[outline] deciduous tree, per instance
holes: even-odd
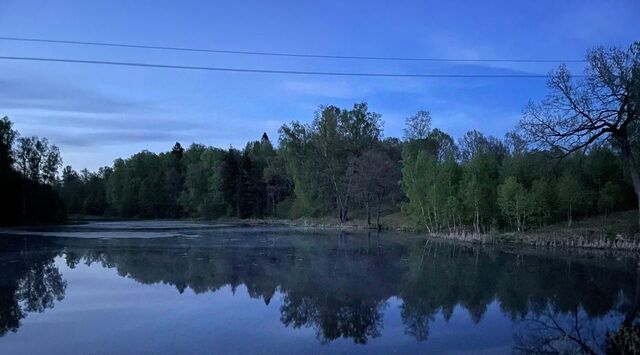
[[[640,42],[637,42],[627,50],[616,48],[598,48],[588,52],[584,78],[575,80],[565,65],[552,72],[548,85],[551,92],[545,100],[538,104],[530,103],[525,112],[525,116],[521,124],[529,139],[543,146],[559,149],[566,155],[581,150],[607,139],[612,140],[626,163],[635,191],[639,207],[638,221],[640,225],[640,176],[637,153],[632,144],[639,139],[634,134],[640,119]]]

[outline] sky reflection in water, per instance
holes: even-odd
[[[636,318],[637,262],[629,255],[609,255],[606,259],[589,252],[463,246],[412,235],[322,232],[282,228],[232,228],[220,225],[136,222],[132,223],[105,223],[48,230],[11,231],[0,235],[0,354],[64,353],[222,353],[436,352],[509,353],[521,350],[604,350],[607,330],[615,332]],[[112,238],[86,239],[88,232]]]

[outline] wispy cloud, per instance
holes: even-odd
[[[52,111],[60,111],[90,113],[113,113],[130,112],[141,109],[149,110],[149,103],[120,97],[110,94],[101,93],[93,89],[80,88],[59,82],[54,82],[41,78],[33,77],[28,80],[15,78],[6,78],[0,79],[0,100],[0,106],[7,109],[18,109],[22,108],[37,109],[44,109]]]

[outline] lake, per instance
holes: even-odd
[[[0,354],[92,354],[293,353],[506,353],[536,351],[600,352],[632,326],[638,312],[640,279],[635,255],[579,250],[558,250],[488,245],[463,245],[411,234],[323,231],[284,227],[258,227],[182,222],[100,222],[59,227],[15,229],[0,231]]]

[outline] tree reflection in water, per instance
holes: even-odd
[[[539,312],[532,312],[520,322],[522,327],[521,332],[516,333],[516,352],[529,354],[572,353],[598,354],[602,353],[615,354],[635,354],[640,353],[640,327],[635,323],[640,307],[640,259],[636,265],[634,299],[625,299],[622,295],[619,304],[609,311],[607,316],[616,319],[622,319],[622,324],[618,325],[614,323],[604,326],[596,321],[603,319],[590,316],[582,309],[576,308],[571,312],[563,313],[548,303],[546,310]]]
[[[32,238],[30,242],[1,249],[0,331],[16,330],[27,312],[43,312],[64,297],[65,283],[53,262],[55,255],[62,255],[70,268],[81,262],[116,269],[119,275],[146,284],[162,283],[174,286],[180,293],[190,287],[195,293],[214,292],[225,286],[245,285],[251,297],[269,304],[274,295],[281,294],[280,322],[291,328],[311,327],[322,343],[345,337],[362,344],[381,335],[384,323],[383,315],[391,297],[401,300],[400,313],[406,334],[420,341],[428,341],[430,326],[438,317],[448,321],[457,307],[465,309],[474,323],[481,322],[489,306],[495,303],[515,324],[515,351],[524,352],[567,350],[603,352],[606,347],[626,343],[628,334],[634,334],[638,291],[632,282],[637,276],[634,259],[596,258],[578,253],[503,249],[436,242],[415,236],[392,237],[384,234],[369,236],[292,235],[273,233],[225,236],[210,238],[115,239],[110,240],[72,239],[55,239],[55,244]],[[607,326],[600,321],[605,316],[618,321]]]
[[[20,327],[21,321],[29,312],[43,312],[47,309],[54,307],[54,301],[62,301],[65,294],[66,284],[54,262],[57,252],[53,249],[43,240],[39,238],[21,238],[19,239],[0,239],[0,293],[0,337],[9,331],[15,332]],[[32,249],[36,252],[25,252]]]
[[[529,316],[522,321],[523,330],[516,334],[516,343],[515,350],[519,353],[541,354],[560,353],[566,354],[577,353],[597,354],[603,351],[603,340],[605,336],[604,332],[596,326],[585,313],[577,310],[567,315],[549,307],[545,311]]]

